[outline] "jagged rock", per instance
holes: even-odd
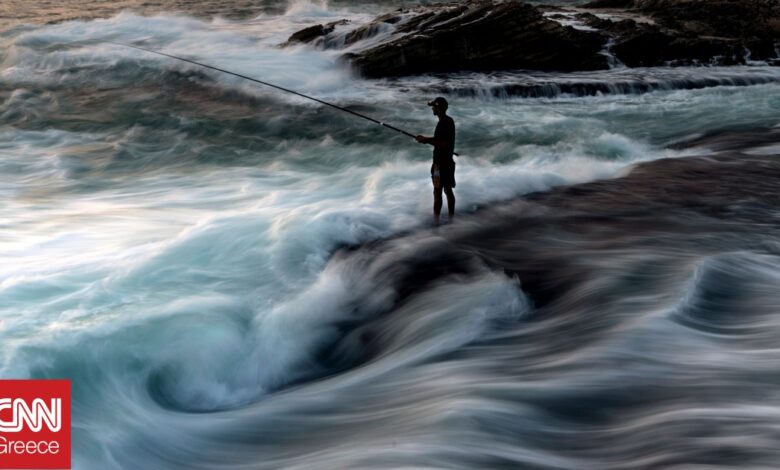
[[[438,24],[455,17],[465,11],[467,7],[463,5],[457,5],[448,7],[438,11],[433,11],[421,9],[416,11],[412,10],[399,10],[398,12],[381,15],[368,24],[358,28],[346,34],[341,46],[349,46],[359,41],[373,37],[382,32],[387,30],[388,25],[399,25],[395,28],[395,32],[403,34],[410,33],[426,28],[434,24]]]
[[[704,37],[718,38],[722,41],[730,41],[739,52],[740,57],[744,57],[744,50],[749,51],[753,59],[767,59],[776,57],[773,46],[780,43],[780,0],[743,0],[737,1],[715,0],[680,0],[673,2],[666,0],[645,1],[640,7],[645,12],[652,15],[658,24],[669,29]]]
[[[397,76],[436,72],[449,72],[465,70],[497,70],[519,68],[546,70],[587,70],[607,68],[606,58],[599,53],[606,40],[601,34],[576,30],[543,17],[542,13],[531,5],[516,1],[504,2],[484,2],[445,6],[427,10],[397,24],[397,32],[406,34],[388,42],[361,52],[346,55],[361,74],[368,77]]]
[[[740,63],[743,57],[743,51],[740,45],[733,41],[713,38],[683,37],[667,33],[657,27],[642,25],[630,34],[624,36],[612,48],[612,52],[625,64],[631,67],[646,66],[657,66],[669,63],[673,65],[684,65],[694,63],[711,63],[715,61],[721,65],[732,65]]]
[[[378,17],[373,21],[346,34],[344,38],[343,45],[348,46],[365,39],[371,38],[384,31],[390,26],[402,21],[402,16],[395,14],[386,14]]]
[[[446,25],[449,20],[455,19],[467,12],[470,7],[467,5],[462,5],[455,4],[449,5],[442,9],[435,11],[425,11],[400,25],[399,32],[411,32],[428,30],[439,25]],[[481,5],[488,6],[484,2],[475,2],[472,7]]]
[[[635,8],[635,4],[634,0],[597,0],[589,2],[582,6],[585,8],[615,8],[626,9]]]
[[[576,19],[582,22],[586,25],[596,29],[603,30],[608,30],[612,28],[616,23],[608,19],[604,19],[597,16],[591,13],[580,13],[575,16]],[[549,17],[555,19],[557,15],[554,15]]]
[[[309,43],[319,38],[321,38],[334,31],[335,27],[339,25],[343,25],[348,23],[348,20],[341,20],[325,24],[319,24],[305,28],[294,33],[290,36],[286,42],[281,45],[283,47],[295,44]]]
[[[334,28],[330,26],[326,26],[322,24],[318,24],[313,26],[305,28],[292,34],[287,41],[286,44],[303,43],[308,43],[319,37],[321,37],[332,31]]]
[[[561,7],[535,7],[517,0],[485,1],[454,3],[398,10],[378,16],[374,20],[351,31],[335,30],[344,21],[309,27],[293,34],[285,45],[312,42],[326,48],[349,48],[352,52],[342,55],[365,77],[380,77],[473,70],[527,69],[569,71],[608,68],[604,47],[609,39],[610,51],[621,62],[630,67],[641,66],[706,64],[730,65],[744,63],[750,59],[778,63],[777,52],[780,47],[780,0],[596,0],[584,6],[592,12],[574,11]],[[554,19],[565,20],[572,17],[598,31],[588,31],[562,25]],[[599,11],[615,16],[606,19]]]
[[[630,66],[645,65],[658,65],[668,62],[677,64],[702,63],[714,63],[725,65],[744,63],[747,57],[758,60],[774,60],[777,55],[775,49],[780,43],[780,2],[773,0],[597,0],[584,5],[588,8],[620,8],[636,11],[652,18],[658,27],[640,26],[631,30],[620,32],[612,50],[620,60]]]
[[[659,24],[670,29],[682,32],[690,32],[701,35],[709,35],[721,37],[769,37],[780,38],[780,3],[776,0],[598,0],[584,5],[589,8],[619,8],[632,9],[650,15]]]

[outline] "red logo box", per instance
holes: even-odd
[[[71,469],[71,385],[69,380],[0,380],[0,469]]]

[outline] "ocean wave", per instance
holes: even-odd
[[[774,67],[756,65],[751,67],[688,67],[670,68],[634,69],[621,68],[597,73],[587,72],[575,72],[567,75],[519,71],[515,73],[488,74],[484,76],[464,74],[456,74],[456,79],[449,78],[446,84],[426,84],[423,79],[421,85],[432,93],[445,93],[458,96],[488,99],[505,99],[513,97],[532,98],[581,97],[609,95],[634,95],[661,91],[684,90],[693,90],[717,87],[741,87],[780,83],[780,75]]]
[[[608,469],[702,465],[772,466],[777,460],[777,322],[773,319],[778,249],[775,165],[766,153],[777,138],[756,136],[777,123],[778,84],[594,96],[510,97],[448,95],[458,127],[458,214],[453,223],[431,229],[430,148],[344,114],[189,66],[94,41],[109,39],[135,41],[306,91],[421,133],[430,133],[436,122],[424,102],[437,90],[482,87],[515,75],[422,76],[401,80],[360,80],[334,62],[331,53],[304,47],[282,50],[275,47],[292,29],[324,19],[322,10],[302,3],[283,17],[206,21],[170,14],[145,17],[127,12],[107,19],[18,28],[3,35],[0,129],[0,226],[0,374],[4,377],[69,377],[73,384],[74,468],[288,468],[511,467]],[[774,76],[769,68],[747,68],[635,71],[650,82],[687,80],[703,70],[718,79]],[[566,76],[551,74],[527,78],[533,83],[566,83]],[[617,83],[626,71],[576,78]],[[712,132],[751,130],[717,140]]]

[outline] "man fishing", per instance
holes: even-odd
[[[416,140],[420,143],[433,145],[433,161],[431,169],[431,175],[433,184],[434,202],[433,208],[435,225],[439,224],[442,205],[442,191],[446,194],[448,207],[449,221],[453,221],[455,208],[455,197],[452,189],[456,186],[454,174],[455,170],[455,163],[453,158],[455,139],[455,125],[453,119],[447,115],[448,103],[444,97],[438,97],[428,103],[434,115],[439,118],[432,138],[421,135],[416,135]]]
[[[267,86],[308,99],[372,122],[399,133],[415,139],[420,143],[434,145],[431,173],[434,190],[434,224],[439,225],[442,202],[442,191],[447,195],[449,221],[453,221],[455,208],[455,197],[452,189],[456,186],[454,175],[455,167],[453,155],[458,156],[454,151],[455,135],[455,125],[453,119],[446,114],[448,103],[444,97],[438,97],[428,103],[438,120],[433,137],[428,137],[421,135],[416,136],[402,129],[347,108],[301,93],[297,91],[211,65],[138,46],[110,41],[102,41],[115,45],[135,49],[181,61],[234,76]]]

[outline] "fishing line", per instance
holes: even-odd
[[[337,105],[293,90],[251,77],[199,62],[165,53],[137,46],[111,41],[103,41],[103,42],[139,50],[167,57],[196,65],[228,74],[277,89],[286,92],[329,106],[336,109],[367,120],[380,125],[386,128],[416,139],[416,136],[406,131],[368,116]],[[456,157],[459,154],[453,152]]]

